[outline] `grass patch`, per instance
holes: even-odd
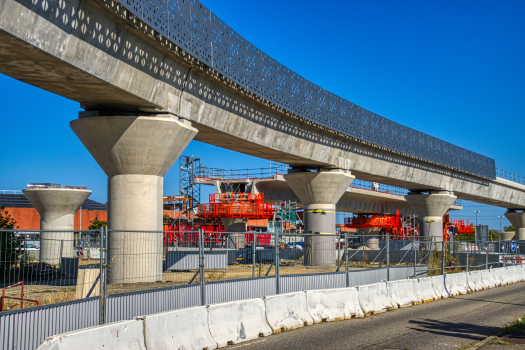
[[[492,341],[486,344],[495,345],[502,345],[504,346],[511,345],[513,344],[500,340],[494,340],[496,341]]]
[[[525,332],[525,317],[520,317],[515,320],[511,325],[505,327],[502,331],[505,335],[506,334],[517,332]]]

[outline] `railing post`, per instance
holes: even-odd
[[[103,323],[103,309],[104,305],[103,294],[103,243],[104,229],[102,226],[100,229],[99,244],[100,256],[99,254],[100,264],[100,273],[99,271],[100,277],[100,283],[99,287],[100,295],[100,307],[99,320],[99,324],[102,325]]]
[[[414,273],[413,277],[416,278],[417,276],[416,263],[417,265],[417,258],[416,241],[416,237],[414,234],[413,239],[413,244],[412,248],[414,251]]]
[[[387,232],[386,237],[386,257],[387,275],[387,281],[390,281],[390,251],[389,244],[390,236]]]
[[[488,263],[489,257],[488,259],[489,253],[489,244],[487,241],[486,246],[486,254],[485,269],[488,269],[488,267],[489,261]]]
[[[275,232],[275,265],[276,285],[276,294],[280,294],[280,286],[279,267],[279,235],[278,231],[274,226]]]
[[[466,272],[469,272],[469,243],[467,240],[466,245],[467,243],[466,258]]]
[[[347,288],[350,287],[349,272],[348,250],[348,239],[347,232],[344,233],[344,239],[345,243],[344,250],[345,262],[346,286]]]
[[[200,275],[201,303],[202,306],[206,305],[205,284],[204,263],[205,265],[204,246],[204,241],[202,231],[202,229],[199,229],[199,241],[200,263],[199,267],[200,271]]]
[[[252,251],[252,278],[256,277],[255,276],[256,264],[256,251],[257,237],[257,233],[255,233],[253,234]]]
[[[441,270],[441,274],[444,275],[445,271],[445,242],[446,241],[442,240],[442,259]]]

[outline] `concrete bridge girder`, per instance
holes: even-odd
[[[215,79],[174,54],[164,45],[135,28],[114,11],[110,2],[105,3],[107,7],[95,1],[48,2],[43,0],[0,0],[0,72],[55,93],[80,102],[83,107],[91,109],[130,111],[168,112],[191,121],[199,131],[196,140],[267,159],[295,165],[307,165],[313,167],[333,167],[351,170],[357,178],[410,189],[443,190],[453,191],[459,198],[512,209],[525,208],[525,186],[500,179],[485,180],[420,160],[411,158],[349,139],[280,113]]]

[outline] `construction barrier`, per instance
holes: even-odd
[[[212,337],[208,324],[208,309],[204,306],[196,307],[160,313],[141,317],[145,322],[144,333],[147,348],[158,350],[181,349],[206,349],[211,350],[217,348],[217,344]]]
[[[492,270],[494,271],[493,274],[498,286],[504,286],[508,284],[508,282],[506,276],[506,268],[504,267],[500,268],[496,268]]]
[[[438,298],[439,299],[443,298],[447,298],[450,296],[446,288],[445,287],[445,282],[443,274],[438,276],[429,277],[432,279],[432,285],[435,293]]]
[[[68,350],[72,349],[79,350],[109,349],[116,350],[148,350],[144,344],[143,325],[143,321],[139,319],[128,321],[123,321],[84,329],[53,336],[46,339],[38,348],[38,350]]]
[[[518,269],[518,274],[520,277],[521,281],[525,281],[525,266],[521,264],[516,266],[518,267],[517,271]]]
[[[391,310],[396,308],[391,302],[387,290],[386,283],[374,283],[376,284],[371,284],[357,287],[359,294],[359,303],[365,315],[376,314]]]
[[[333,289],[306,291],[307,304],[309,313],[313,319],[313,323],[319,323],[323,321],[335,321],[347,319],[365,317],[359,303],[359,293],[357,288],[343,288],[341,289]]]
[[[266,320],[265,305],[264,299],[259,298],[218,304],[208,306],[210,332],[220,348],[229,344],[236,344],[252,340],[258,338],[260,334],[267,336],[273,333]]]
[[[484,285],[487,288],[493,288],[498,286],[498,283],[494,276],[494,269],[491,269],[487,270],[479,271]]]
[[[445,274],[445,282],[446,288],[450,296],[454,296],[466,294],[469,292],[468,284],[467,279],[467,273],[464,272],[460,273]]]
[[[479,291],[483,290],[487,288],[484,284],[482,280],[482,276],[481,271],[473,271],[467,273],[467,279],[468,287],[471,292]]]
[[[435,292],[432,281],[432,277],[424,277],[426,278],[413,279],[411,280],[413,285],[414,294],[417,299],[418,303],[424,303],[439,299],[440,299]]]
[[[290,330],[313,324],[313,320],[308,311],[307,301],[305,292],[301,291],[301,292],[288,293],[264,297],[264,300],[266,308],[266,319],[272,329],[273,333],[279,333],[282,331]]]
[[[388,295],[392,304],[396,307],[404,307],[411,306],[420,302],[414,293],[413,281],[408,279],[403,280],[386,282]]]
[[[520,282],[521,281],[521,277],[518,274],[518,266],[511,266],[507,267],[506,277],[509,284],[514,283]]]

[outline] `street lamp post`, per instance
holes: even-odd
[[[476,215],[476,227],[478,224],[478,213],[481,211],[477,210],[479,211],[473,211]]]
[[[498,217],[500,220],[500,231],[502,231],[502,221],[501,221],[504,216],[498,216]]]

